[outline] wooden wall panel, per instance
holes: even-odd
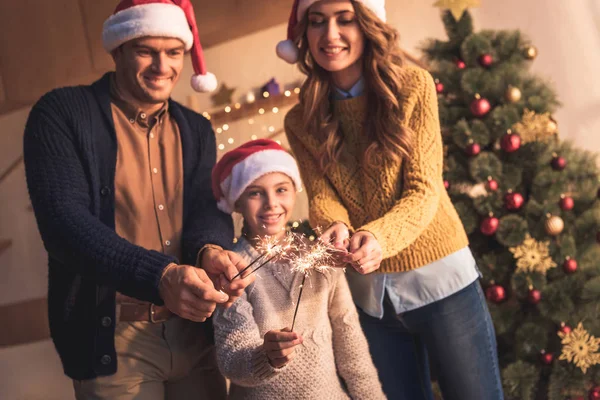
[[[210,47],[229,40],[233,39],[286,22],[289,17],[292,2],[288,0],[251,0],[192,0],[196,15],[201,41],[204,47]]]
[[[6,99],[5,97],[5,93],[3,83],[2,75],[0,73],[0,107],[4,103]]]
[[[85,37],[79,5],[76,0],[20,0],[22,1],[0,1],[0,69],[4,82],[4,88],[7,102],[20,103],[32,103],[43,93],[55,87],[71,84],[78,81],[81,76],[89,75],[91,68],[91,60]]]
[[[83,24],[86,31],[86,37],[94,69],[99,72],[113,69],[114,65],[111,57],[103,48],[101,35],[104,21],[112,14],[118,1],[79,0],[82,11]]]

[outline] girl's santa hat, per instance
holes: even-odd
[[[127,41],[145,36],[160,37],[170,37],[179,39],[184,43],[186,51],[190,51],[195,74],[191,79],[191,85],[197,92],[209,92],[215,90],[217,86],[216,77],[206,69],[202,48],[199,40],[198,31],[193,8],[189,0],[121,0],[117,6],[114,13],[104,22],[102,37],[105,50],[111,52]]]
[[[276,48],[276,52],[279,57],[292,65],[298,61],[298,48],[294,40],[294,32],[298,23],[304,16],[310,6],[320,0],[294,0],[293,5],[288,24],[287,39],[278,43]],[[385,23],[386,19],[385,0],[355,0],[368,8],[379,18]]]
[[[269,173],[279,172],[289,176],[295,185],[297,191],[301,190],[301,177],[295,159],[276,142],[269,139],[258,139],[246,143],[226,153],[217,163],[212,171],[212,189],[219,209],[230,214],[234,211],[236,202],[248,186],[257,179]]]

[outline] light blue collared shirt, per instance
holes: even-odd
[[[419,268],[405,272],[381,274],[372,273],[364,276],[351,269],[347,269],[347,277],[354,301],[364,312],[373,317],[382,318],[384,313],[383,306],[384,297],[386,290],[395,310],[399,314],[419,308],[445,298],[463,289],[474,282],[479,276],[475,261],[469,247],[465,247],[447,256]],[[362,76],[348,92],[335,87],[334,99],[341,100],[363,95],[365,86],[364,78]]]

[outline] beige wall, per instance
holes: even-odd
[[[555,84],[564,106],[557,114],[563,137],[572,138],[590,150],[600,151],[600,112],[600,82],[596,77],[600,55],[599,7],[597,0],[580,0],[568,2],[561,0],[507,0],[501,1],[483,0],[483,7],[475,12],[478,27],[493,28],[520,28],[533,39],[540,51],[539,57],[533,65],[533,71],[547,77]],[[38,237],[32,214],[26,209],[28,203],[22,165],[14,171],[0,187],[0,239],[7,236],[13,240],[14,245],[0,256],[3,278],[0,282],[0,306],[43,296],[46,290],[46,274],[45,255]],[[221,82],[237,88],[235,100],[275,76],[282,84],[291,83],[301,77],[294,68],[277,59],[273,51],[275,44],[284,37],[286,26],[280,25],[252,35],[210,48],[205,52],[209,69],[217,74]],[[27,345],[0,349],[0,398],[9,400],[18,399],[72,399],[69,381],[62,376],[58,361],[49,340]],[[413,0],[387,0],[389,21],[399,29],[404,48],[414,50],[425,37],[443,37],[443,30],[437,10],[430,6],[433,1]],[[20,155],[23,129],[28,110],[23,109],[0,117],[0,172]],[[218,143],[225,143],[231,137],[236,145],[254,135],[266,134],[270,125],[276,130],[281,128],[284,109],[277,114],[269,113],[256,119],[252,127],[246,119],[232,124],[228,131],[218,135]],[[184,77],[173,96],[186,105],[190,96],[196,96],[195,103],[201,111],[211,107],[208,95],[195,95],[187,84],[192,67],[186,67]],[[305,212],[300,205],[299,216]],[[11,321],[0,321],[3,325]]]

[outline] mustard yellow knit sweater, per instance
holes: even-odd
[[[429,73],[416,67],[405,67],[402,77],[403,86],[402,105],[406,125],[414,132],[413,137],[414,152],[409,159],[402,162],[387,161],[376,168],[370,168],[362,162],[362,155],[367,145],[364,123],[366,117],[366,96],[333,101],[333,111],[339,122],[344,135],[343,151],[336,165],[323,174],[318,164],[319,150],[323,144],[322,140],[305,131],[301,105],[297,105],[288,112],[285,119],[285,129],[292,150],[297,159],[308,196],[310,221],[313,226],[328,227],[333,221],[343,221],[353,230],[365,230],[373,233],[382,246],[384,259],[378,272],[384,273],[405,271],[415,269],[442,258],[468,245],[468,240],[461,222],[444,188],[442,175],[443,163],[443,148],[439,123],[437,99],[433,80]]]

